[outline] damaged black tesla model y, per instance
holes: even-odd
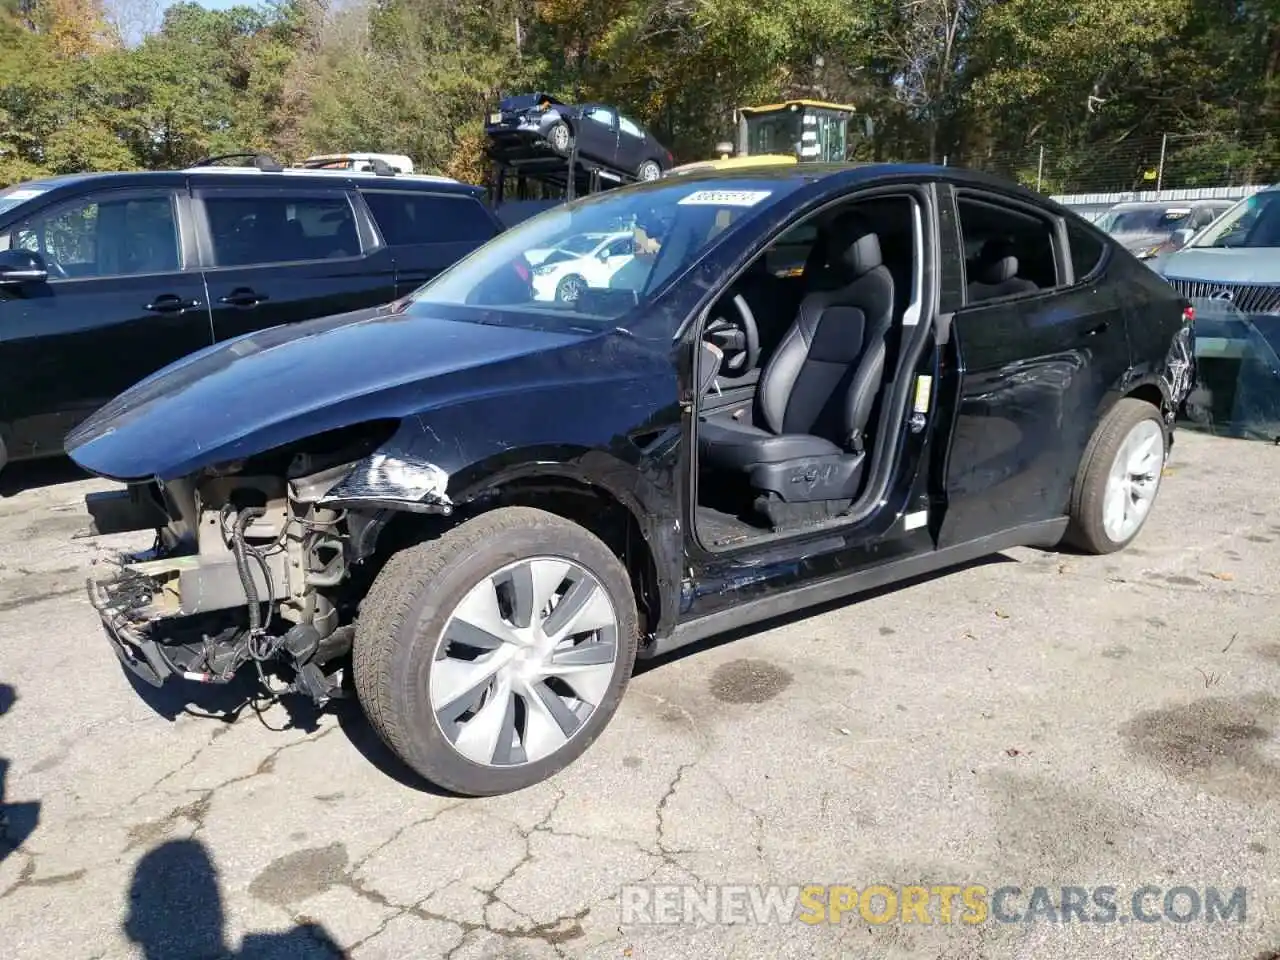
[[[89,587],[115,649],[129,667],[156,685],[171,677],[217,682],[270,662],[293,688],[322,700],[341,693],[345,672],[378,733],[414,770],[443,787],[475,796],[516,790],[552,775],[584,752],[613,716],[637,658],[653,657],[711,634],[1019,545],[1070,543],[1095,554],[1122,549],[1143,527],[1160,484],[1176,410],[1191,383],[1190,305],[1151,271],[1083,220],[1028,190],[949,167],[811,165],[693,175],[613,190],[553,209],[510,229],[399,304],[250,334],[191,356],[131,388],[78,428],[66,446],[78,465],[129,487],[88,499],[99,533],[156,529],[155,546]],[[633,232],[633,258],[568,304],[535,299],[529,253],[563,246],[581,233]]]

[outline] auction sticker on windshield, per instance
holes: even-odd
[[[700,190],[690,194],[678,201],[679,205],[698,205],[744,207],[754,206],[771,195],[772,191],[732,190]]]

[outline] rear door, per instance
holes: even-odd
[[[655,151],[645,132],[637,123],[623,116],[618,117],[619,132],[618,147],[616,162],[620,168],[634,173],[642,162],[653,157]]]
[[[258,329],[375,306],[395,299],[394,265],[390,251],[380,243],[353,192],[343,187],[280,184],[196,186],[193,190],[205,277],[212,313],[214,337],[220,342]]]
[[[1062,517],[1082,453],[1101,414],[1113,402],[1130,363],[1121,294],[1096,272],[1075,278],[1065,221],[1037,207],[997,193],[965,189],[955,191],[958,230],[943,247],[948,269],[960,280],[951,291],[954,313],[943,390],[952,396],[956,411],[948,432],[950,451],[937,481],[945,506],[937,543],[942,548],[1022,525]],[[1011,241],[1017,251],[1017,276],[1035,282],[1036,290],[979,301],[966,287],[974,281],[964,255],[991,238]]]
[[[173,361],[211,344],[210,315],[195,251],[185,190],[175,187],[98,189],[38,210],[0,229],[0,249],[23,248],[40,253],[52,268],[47,282],[0,286],[0,412],[12,458],[59,451],[66,432],[117,394]]]
[[[359,190],[385,245],[390,250],[395,272],[395,297],[403,296],[429,281],[441,272],[499,233],[503,229],[491,212],[474,196],[462,193],[432,193],[424,191],[378,187]]]
[[[579,154],[602,163],[612,166],[618,162],[618,120],[616,111],[606,106],[597,105],[584,108],[581,121],[576,132],[576,140]]]

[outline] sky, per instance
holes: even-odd
[[[200,5],[210,9],[219,10],[227,9],[233,6],[240,5],[254,6],[258,4],[253,0],[198,0]],[[161,11],[173,4],[177,0],[161,0],[160,7]]]

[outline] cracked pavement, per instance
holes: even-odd
[[[353,703],[317,715],[298,706],[243,709],[232,723],[212,717],[236,702],[230,691],[199,687],[155,692],[132,685],[105,641],[82,589],[96,556],[139,540],[77,541],[84,492],[109,487],[53,467],[19,471],[26,485],[0,500],[0,957],[44,960],[237,956],[282,958],[683,957],[1213,958],[1280,957],[1280,585],[1280,518],[1275,487],[1280,448],[1181,433],[1151,522],[1131,550],[1103,559],[1025,550],[699,648],[637,675],[615,720],[585,756],[554,780],[513,796],[464,801],[426,791],[382,749]],[[1245,923],[1071,924],[890,924],[620,925],[620,888],[641,884],[1014,884],[1248,888]]]

